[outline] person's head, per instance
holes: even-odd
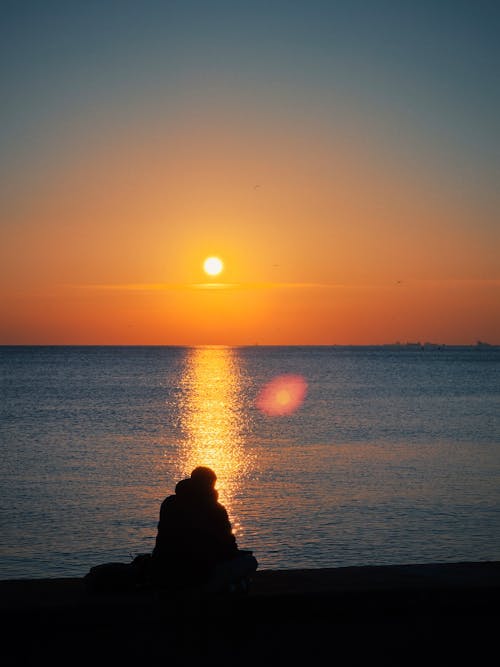
[[[205,466],[197,466],[191,473],[190,479],[200,488],[209,489],[214,489],[217,478],[215,472],[211,469]]]
[[[182,499],[188,496],[190,491],[191,481],[190,479],[182,479],[176,484],[175,489],[175,494],[178,499]]]

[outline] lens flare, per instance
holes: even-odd
[[[307,391],[307,383],[303,377],[299,375],[288,374],[279,376],[270,381],[262,390],[258,396],[256,404],[259,410],[268,415],[274,416],[290,414],[300,407],[304,401]]]

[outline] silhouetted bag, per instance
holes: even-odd
[[[252,574],[258,569],[258,562],[251,550],[239,550],[235,557],[221,562],[216,565],[210,578],[203,587],[204,591],[214,593],[219,592],[240,593],[247,593]]]
[[[132,560],[131,567],[133,571],[137,588],[150,588],[153,584],[153,561],[151,553],[140,553]]]
[[[129,564],[114,562],[93,566],[84,577],[84,585],[86,589],[92,592],[122,592],[134,590],[136,586],[137,577],[134,568]]]

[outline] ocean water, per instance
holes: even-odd
[[[152,551],[160,502],[195,465],[207,464],[217,472],[220,499],[228,510],[240,548],[253,549],[261,569],[407,563],[500,560],[500,348],[448,347],[441,349],[373,347],[311,347],[185,348],[163,347],[1,347],[0,352],[1,403],[0,408],[0,578],[81,576],[93,565],[110,561],[128,562],[135,554]],[[287,374],[301,377],[308,392],[289,414],[268,414],[260,409],[259,395],[272,380]],[[277,396],[277,407],[294,408],[288,393]]]

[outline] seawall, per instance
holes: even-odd
[[[202,597],[192,594],[170,596],[151,591],[124,593],[90,594],[85,589],[81,578],[0,581],[0,621],[6,637],[3,654],[10,664],[39,664],[42,657],[67,661],[74,652],[116,657],[156,660],[168,656],[171,664],[214,663],[263,664],[262,655],[285,657],[288,664],[303,661],[323,650],[346,650],[364,657],[378,652],[386,657],[401,650],[440,652],[461,657],[469,651],[471,659],[495,645],[500,618],[500,561],[413,565],[373,566],[324,569],[264,570],[255,572],[248,597]]]

